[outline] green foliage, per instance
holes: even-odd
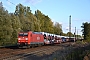
[[[42,13],[41,11],[37,10],[36,9],[35,14],[32,13],[30,7],[26,6],[24,6],[21,4],[19,4],[17,5],[14,13],[8,13],[8,11],[4,9],[3,5],[2,4],[1,2],[0,5],[0,45],[4,45],[11,44],[9,45],[17,43],[17,38],[19,30],[20,31],[28,31],[26,30],[36,31],[45,32],[52,33],[60,35],[60,34],[63,35],[62,28],[61,23],[60,25],[57,21],[54,25],[53,23],[49,16]]]
[[[4,44],[6,44],[6,42],[10,42],[11,39],[10,39],[12,35],[13,29],[11,24],[12,24],[10,17],[7,10],[4,10],[3,6],[1,5],[0,6],[0,39],[1,45]],[[0,5],[1,4],[3,3],[0,3]]]
[[[60,35],[61,32],[62,34],[62,28],[61,23],[60,25],[57,21],[54,26],[54,33]]]
[[[82,27],[82,30],[84,37],[85,40],[90,40],[90,23],[86,22],[84,23],[83,23],[81,27]]]
[[[41,31],[45,32],[54,33],[54,29],[53,26],[54,28],[53,23],[50,18],[42,13],[40,12],[42,11],[37,10],[36,12],[35,10],[35,15],[38,21],[39,26],[38,24],[38,26],[40,30]]]
[[[74,36],[70,31],[69,33],[68,31],[67,36],[73,37]]]

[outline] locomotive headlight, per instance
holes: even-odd
[[[18,38],[18,40],[21,40],[21,38]]]
[[[28,38],[25,39],[28,40]]]

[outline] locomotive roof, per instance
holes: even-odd
[[[39,32],[32,32],[35,34],[42,34]]]

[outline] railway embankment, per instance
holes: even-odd
[[[45,46],[33,48],[27,49],[20,49],[16,48],[12,47],[14,48],[10,47],[11,48],[7,47],[9,48],[4,48],[0,49],[0,60],[4,60],[2,59],[7,60],[90,60],[89,55],[90,57],[90,44],[88,43],[83,42],[79,41],[81,42],[69,42],[65,43],[57,44],[51,46],[49,45],[50,46]]]
[[[64,44],[56,45],[58,46],[62,46],[62,49],[56,51],[51,54],[47,55],[46,54],[41,57],[34,56],[35,58],[30,57],[28,58],[25,59],[28,60],[30,59],[33,60],[37,59],[38,60],[88,60],[86,59],[90,60],[90,53],[89,55],[90,51],[90,44],[89,43],[79,42],[75,42],[77,43]]]
[[[55,52],[51,55],[51,59],[50,57],[47,59],[52,60],[90,60],[90,44],[89,43],[79,42],[75,42],[77,43],[73,43],[69,45],[64,46],[66,45],[64,45],[62,50],[59,50]]]

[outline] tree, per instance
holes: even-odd
[[[48,14],[47,16],[44,14],[40,12],[42,11],[37,10],[36,12],[35,10],[35,15],[37,19],[39,25],[39,29],[44,32],[53,33],[54,32],[53,27],[53,23],[49,17],[48,18]]]
[[[40,31],[44,31],[44,27],[43,29],[44,25],[44,15],[40,12],[42,11],[37,10],[36,12],[35,10],[35,15],[37,20],[37,24],[39,25],[37,25],[40,30]]]
[[[54,26],[54,32],[55,34],[59,34],[59,36],[61,32],[62,34],[62,28],[61,23],[60,25],[57,21]]]
[[[33,32],[34,28],[34,21],[32,16],[34,15],[31,13],[30,7],[26,6],[28,7],[23,6],[22,4],[18,4],[16,7],[15,13],[13,14],[18,15],[20,22],[21,26],[21,30],[25,31],[28,30],[32,30]]]
[[[16,43],[17,39],[18,33],[19,32],[21,27],[19,18],[17,17],[19,16],[15,16],[13,13],[9,13],[11,19],[12,25],[11,23],[13,30],[11,38],[11,41],[14,43]]]
[[[44,23],[43,27],[45,32],[54,33],[53,27],[53,23],[49,17],[48,16],[44,16]]]
[[[10,42],[12,34],[13,29],[11,23],[12,25],[10,17],[7,10],[5,10],[1,2],[0,4],[0,36],[1,46],[3,43],[6,44],[9,42]]]
[[[69,33],[68,31],[67,36],[71,37],[75,36],[70,32]]]
[[[84,23],[83,23],[81,27],[82,27],[82,31],[84,36],[85,41],[86,40],[90,39],[90,23],[86,22]]]

